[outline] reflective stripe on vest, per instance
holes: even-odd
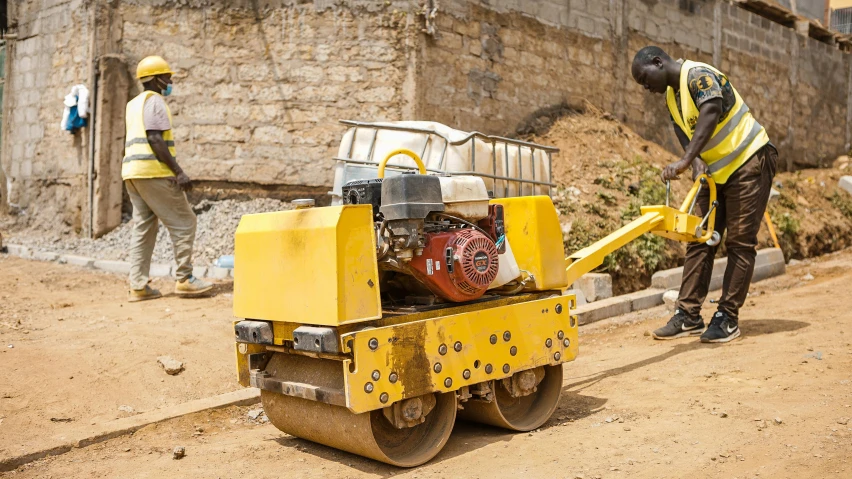
[[[171,177],[175,176],[171,169],[164,163],[160,162],[157,158],[147,139],[147,133],[144,123],[144,105],[146,100],[157,93],[149,91],[144,91],[128,103],[126,109],[126,131],[125,154],[122,164],[122,179],[137,179]],[[171,154],[176,157],[172,129],[164,131],[162,135]],[[172,121],[170,110],[166,105],[170,126]]]
[[[716,183],[724,184],[732,174],[763,146],[770,142],[764,128],[756,121],[736,89],[731,85],[736,100],[729,116],[717,126],[711,138],[700,154],[703,161],[708,164],[708,169]],[[688,84],[689,71],[696,67],[704,67],[727,79],[725,75],[710,65],[685,60],[680,73],[680,95],[682,114],[678,107],[674,91],[670,86],[667,90],[667,105],[672,116],[678,126],[691,141],[694,134],[694,127],[697,123],[699,111],[689,91]]]

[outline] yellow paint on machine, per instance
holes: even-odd
[[[381,308],[374,228],[371,205],[349,205],[259,214],[244,215],[237,229],[235,241],[234,296],[234,313],[235,317],[331,326],[381,318]]]
[[[347,407],[354,413],[376,410],[398,401],[432,392],[447,392],[484,381],[506,378],[517,372],[545,365],[555,365],[574,360],[578,353],[578,320],[570,315],[576,299],[571,295],[554,297],[389,326],[343,334],[344,353],[353,354],[353,359],[343,361]]]
[[[565,269],[560,266],[565,264],[564,248],[561,227],[556,210],[550,198],[546,196],[520,197],[495,199],[490,203],[503,205],[506,235],[519,268],[532,273],[535,279],[535,290],[563,289],[569,285]]]

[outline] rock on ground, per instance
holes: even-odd
[[[157,361],[167,374],[172,375],[176,375],[183,371],[184,369],[183,363],[172,358],[167,356],[158,357]]]

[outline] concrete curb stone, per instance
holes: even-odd
[[[149,274],[150,277],[166,277],[173,276],[173,269],[171,265],[165,264],[151,264]]]
[[[100,270],[112,273],[125,275],[129,274],[130,270],[130,263],[122,261],[104,260],[96,260],[93,264],[93,268]]]
[[[208,269],[207,274],[207,278],[218,279],[228,279],[231,275],[231,268],[222,268],[214,266]]]
[[[765,279],[767,274],[773,273],[781,268],[781,272],[776,274],[783,274],[784,263],[783,254],[780,249],[774,248],[758,250],[755,263],[755,278]],[[681,284],[683,272],[683,268],[679,267],[654,273],[652,277],[652,288],[669,290],[670,289],[679,289]],[[727,265],[727,258],[721,258],[714,261],[713,273],[711,281],[710,290],[715,290],[721,288],[725,269]],[[760,279],[753,279],[754,282]]]
[[[615,297],[578,307],[575,311],[579,318],[579,324],[583,325],[635,311],[647,309],[663,304],[663,296],[666,291],[679,289],[683,271],[682,267],[655,273],[652,278],[652,288],[646,290]],[[752,282],[782,275],[787,271],[782,250],[775,248],[758,250]],[[713,276],[711,280],[710,291],[720,290],[727,261],[723,258],[715,261]]]
[[[51,262],[59,260],[59,255],[56,253],[45,251],[36,251],[32,253],[32,258],[39,261]]]
[[[852,194],[852,176],[842,176],[839,181],[838,184],[840,188],[849,193]]]
[[[95,260],[92,258],[80,256],[72,255],[63,255],[59,257],[59,264],[68,264],[85,268],[93,268],[94,262]]]

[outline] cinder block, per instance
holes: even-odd
[[[592,323],[604,319],[629,313],[632,307],[632,300],[623,296],[610,298],[578,307],[576,311],[579,321],[581,325]]]
[[[624,295],[624,297],[631,301],[631,311],[639,311],[655,307],[663,303],[663,295],[666,290],[658,289],[648,289]]]
[[[92,258],[74,255],[63,255],[59,257],[59,262],[63,264],[68,264],[85,268],[92,268],[95,260]]]
[[[609,274],[599,273],[587,273],[579,278],[574,284],[572,288],[582,291],[587,302],[593,302],[612,297],[612,279]]]
[[[149,274],[150,277],[167,277],[172,276],[172,266],[167,264],[151,264]]]
[[[851,194],[852,194],[852,176],[842,176],[839,181],[839,187],[845,191]]]
[[[197,278],[203,278],[207,276],[208,267],[199,267],[197,266],[193,268],[193,272],[192,275]]]
[[[32,258],[39,261],[44,261],[51,262],[55,261],[59,258],[59,254],[53,252],[43,251],[36,251],[32,253]]]
[[[755,262],[755,274],[752,280],[754,282],[785,273],[783,253],[777,247],[758,250]],[[668,290],[673,289],[679,289],[682,281],[683,267],[656,272],[652,277],[652,288]],[[721,289],[723,282],[725,269],[727,265],[727,258],[721,258],[714,261],[714,266],[709,289],[712,291]]]
[[[8,250],[8,254],[22,258],[26,258],[30,256],[30,252],[28,248],[20,245],[8,244],[10,245],[6,245]]]
[[[585,305],[588,303],[582,291],[574,289],[570,289],[565,291],[564,291],[563,295],[574,295],[576,300],[576,306],[580,306]]]
[[[130,270],[130,263],[122,261],[104,260],[96,260],[93,264],[93,268],[100,270],[116,274],[121,274],[125,275],[129,274]]]
[[[213,266],[208,269],[207,273],[207,277],[214,279],[228,279],[231,275],[231,268],[222,268]]]

